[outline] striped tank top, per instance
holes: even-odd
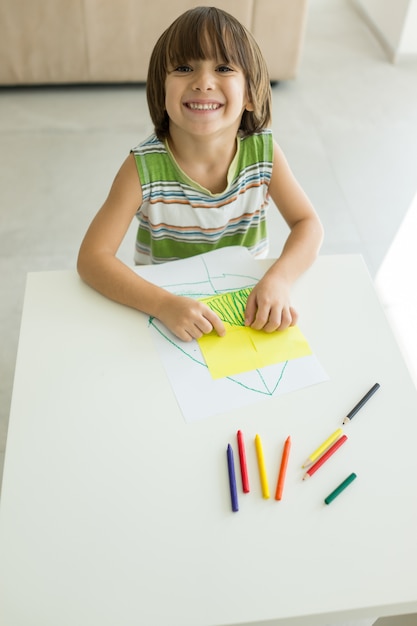
[[[223,192],[214,194],[191,179],[181,170],[166,144],[153,135],[132,150],[142,186],[143,201],[136,214],[139,221],[136,244],[135,259],[136,264],[159,263],[189,257],[223,247],[239,245],[247,248],[255,258],[265,257],[268,249],[266,214],[269,201],[268,189],[272,172],[273,140],[270,129],[247,137],[238,137],[236,154],[229,169],[227,187]]]

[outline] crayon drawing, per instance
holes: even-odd
[[[169,332],[159,320],[149,317],[149,328],[180,408],[186,422],[191,422],[248,405],[327,380],[327,375],[308,347],[308,355],[289,359],[239,373],[213,378],[197,341],[183,342]],[[140,275],[174,293],[200,299],[214,298],[214,306],[236,327],[242,328],[242,319],[245,299],[265,270],[263,263],[253,259],[244,248],[227,248],[188,259],[166,263],[162,265],[140,267],[135,269]],[[308,344],[299,330],[304,351]],[[233,307],[227,306],[231,298],[234,302]],[[215,363],[223,360],[216,357]]]

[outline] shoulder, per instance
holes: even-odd
[[[141,195],[141,189],[140,180],[134,157],[131,152],[122,164],[114,179],[112,187],[112,192],[116,191],[118,196],[124,196],[126,195],[131,197]]]
[[[240,138],[241,142],[241,149],[244,155],[251,160],[257,161],[270,162],[272,163],[274,150],[274,141],[272,132],[270,129],[266,129],[259,132],[246,136]]]
[[[153,134],[130,151],[135,162],[141,183],[145,199],[150,191],[150,186],[158,186],[163,181],[174,181],[178,176],[176,166],[171,156],[167,145]]]
[[[269,144],[273,142],[273,135],[271,129],[267,128],[255,133],[248,135],[244,135],[240,136],[240,141],[241,139],[242,144],[248,145],[257,144]]]
[[[148,154],[159,153],[167,153],[166,148],[164,143],[154,134],[152,134],[146,139],[133,148],[132,148],[131,152],[135,155],[140,156],[144,156]]]

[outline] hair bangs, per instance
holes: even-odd
[[[231,24],[222,18],[221,14],[209,7],[202,7],[199,12],[191,12],[185,15],[182,20],[178,20],[176,26],[172,30],[166,49],[167,55],[166,60],[168,67],[184,64],[192,60],[200,60],[215,59],[221,62],[236,64],[243,68],[245,55],[241,49],[242,43],[242,33],[238,34]]]

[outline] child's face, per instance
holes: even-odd
[[[247,95],[245,76],[241,68],[213,59],[204,59],[195,61],[190,61],[183,65],[169,69],[165,84],[165,104],[170,126],[170,133],[175,129],[197,136],[204,136],[215,135],[229,131],[235,136],[239,128],[244,109],[253,110]]]

